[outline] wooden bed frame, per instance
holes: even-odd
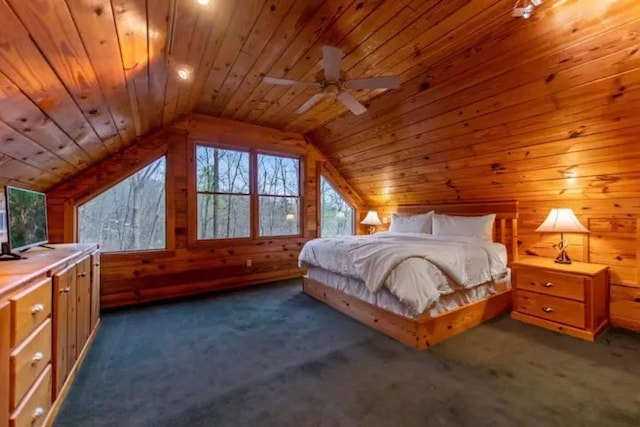
[[[403,343],[418,349],[425,349],[432,345],[458,334],[500,314],[512,308],[512,290],[507,290],[475,302],[432,317],[426,313],[417,318],[408,318],[368,303],[308,277],[303,278],[303,291],[343,313]],[[517,259],[517,235],[518,201],[500,202],[469,203],[450,205],[417,205],[397,207],[398,214],[411,214],[422,213],[434,210],[438,213],[453,215],[478,216],[493,213],[497,214],[494,229],[494,241],[498,241],[507,247],[509,265]]]

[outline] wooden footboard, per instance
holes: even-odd
[[[386,310],[351,296],[315,280],[305,277],[303,281],[303,288],[304,292],[345,314],[409,346],[419,349],[424,349],[448,338],[458,334],[502,313],[510,310],[512,305],[511,290],[507,290],[489,297],[442,314],[434,317],[424,315],[416,319],[408,318]]]

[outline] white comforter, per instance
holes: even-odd
[[[384,285],[390,292],[419,313],[423,312],[431,307],[441,295],[453,293],[457,289],[468,289],[490,281],[504,277],[507,273],[506,264],[506,249],[502,244],[458,236],[438,236],[422,234],[383,232],[368,236],[343,236],[310,240],[303,248],[299,257],[300,266],[311,265],[339,274],[362,280],[372,292],[376,292]]]

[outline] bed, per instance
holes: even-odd
[[[481,244],[458,237],[406,235],[407,246],[402,251],[406,260],[399,264],[393,257],[402,241],[395,233],[380,233],[370,238],[361,236],[345,239],[337,244],[329,239],[317,239],[306,244],[301,253],[301,261],[308,268],[302,284],[304,292],[349,316],[401,342],[418,349],[423,349],[462,332],[511,309],[510,265],[517,258],[517,201],[452,204],[400,206],[397,210],[398,215],[413,215],[434,211],[438,214],[477,217],[495,213],[493,229],[489,231],[494,243]],[[445,248],[430,254],[429,259],[436,270],[418,274],[409,266],[417,257],[421,263],[422,250],[431,246]],[[474,254],[485,253],[489,255],[488,264],[482,269],[474,266],[459,272],[457,265],[474,265]],[[435,301],[432,295],[434,286],[441,288],[443,282],[438,269],[453,287]],[[336,253],[330,266],[322,260],[323,252],[319,248],[334,243]],[[389,263],[386,273],[371,274],[369,266]],[[451,262],[452,266],[445,265],[448,259],[462,256],[463,262]],[[422,280],[426,289],[420,296],[415,293]],[[466,248],[463,255],[458,254],[460,245]],[[384,287],[380,283],[383,280],[377,276],[385,277]],[[396,275],[393,282],[389,271]],[[504,263],[501,270],[498,258]],[[401,289],[412,289],[410,293]],[[400,266],[405,270],[401,275]]]

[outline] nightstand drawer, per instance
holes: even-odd
[[[514,309],[521,313],[526,314],[561,323],[581,328],[585,328],[585,308],[584,304],[579,302],[532,292],[517,290],[515,296]]]
[[[585,301],[585,287],[583,277],[562,274],[539,269],[516,268],[516,279],[515,288],[527,291],[532,291],[555,296],[581,301]]]
[[[624,286],[612,285],[610,288],[610,316],[613,318],[618,318],[620,317],[640,322],[640,288],[636,288]]]

